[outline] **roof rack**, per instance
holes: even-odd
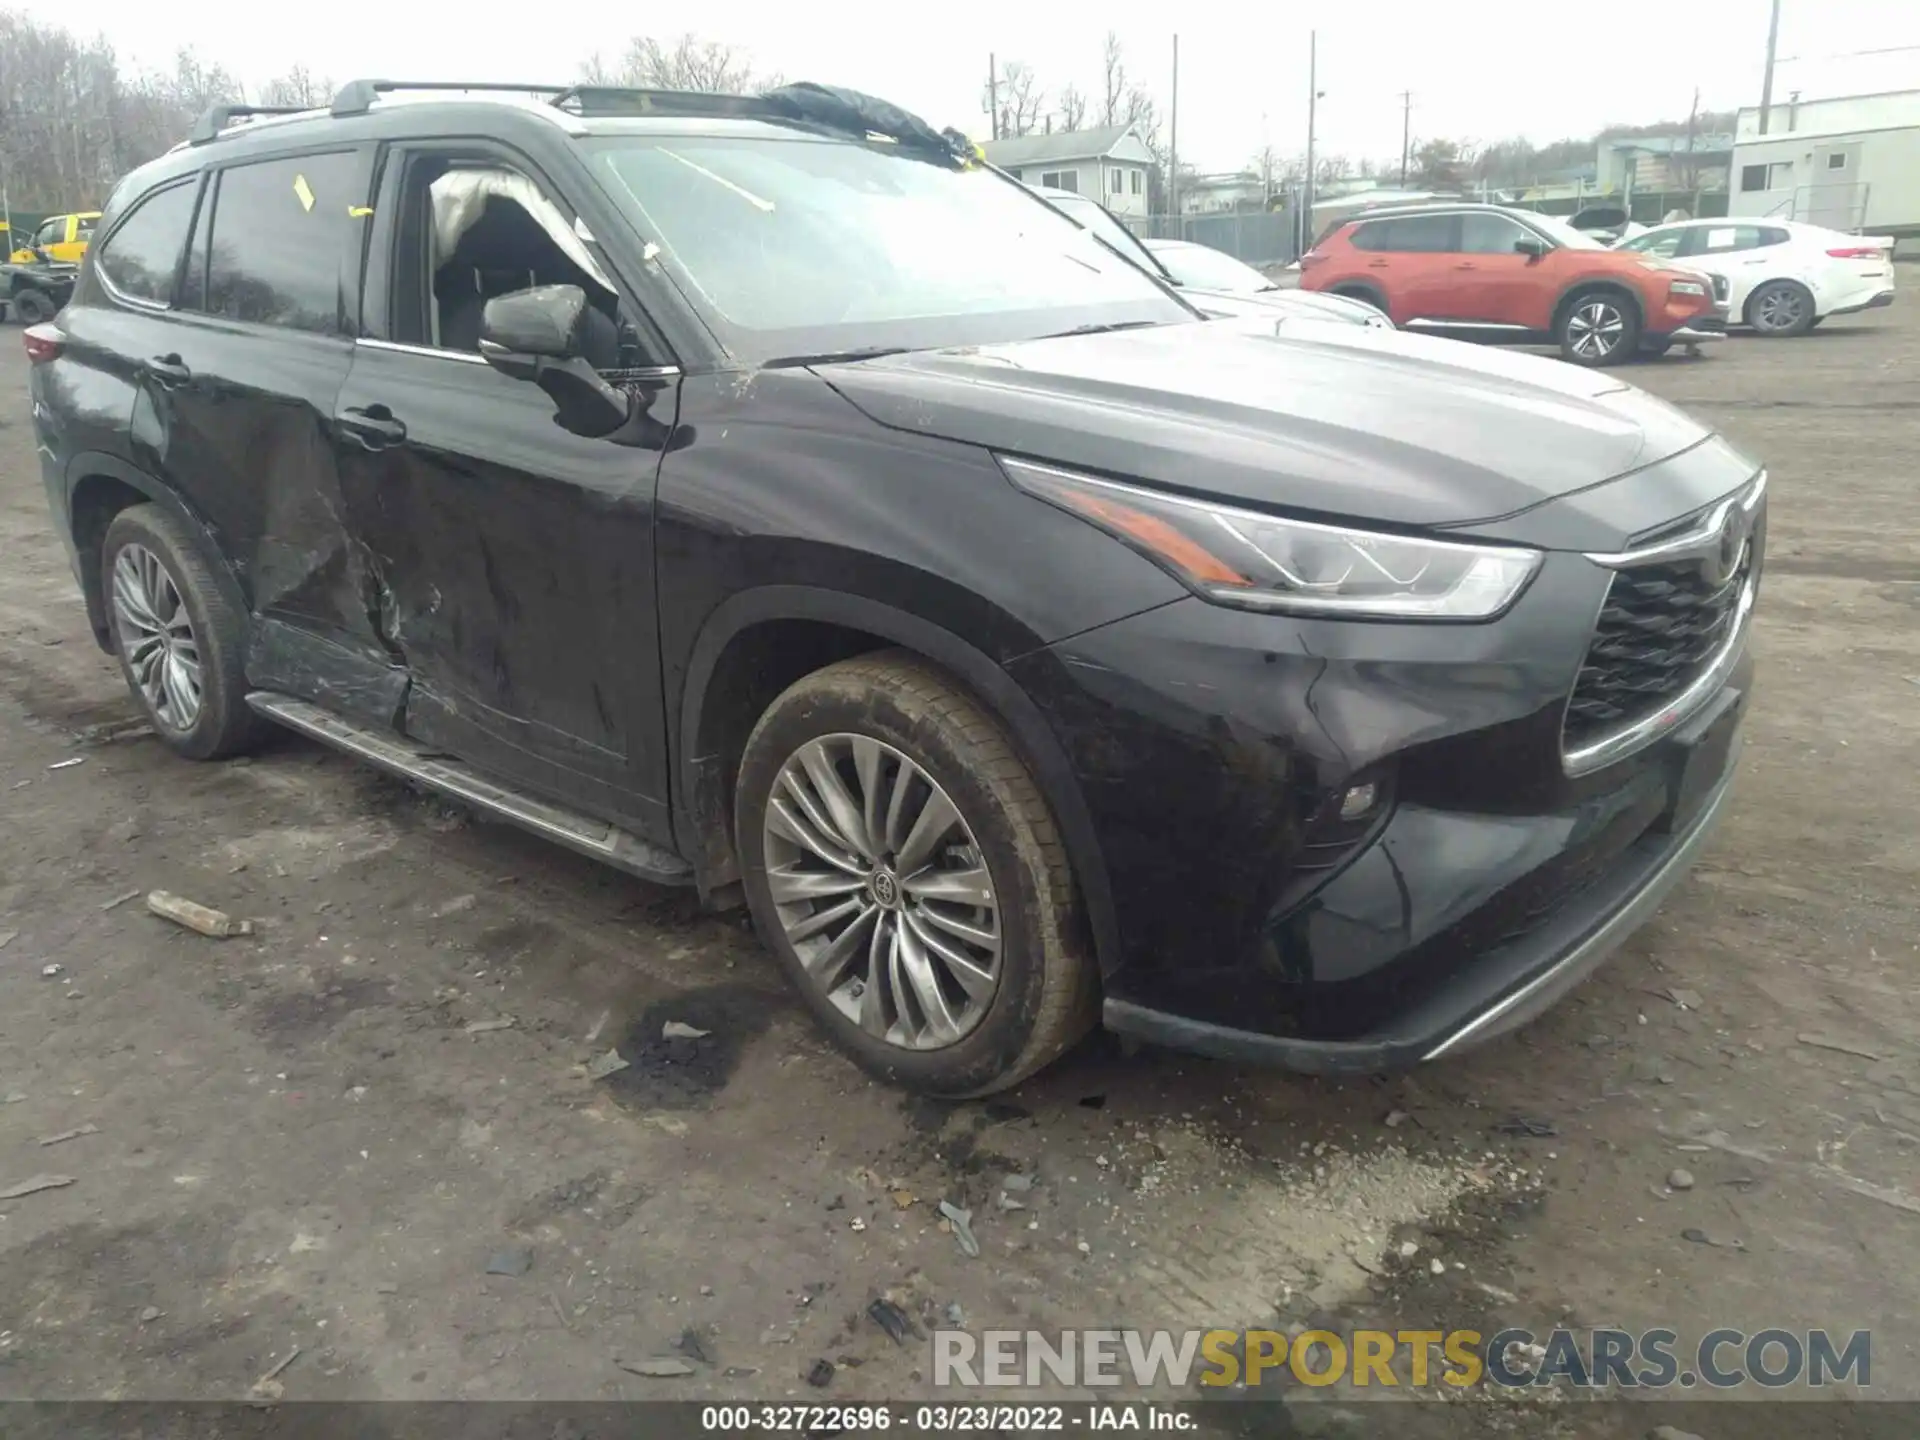
[[[190,145],[204,144],[218,138],[234,121],[258,117],[297,114],[311,107],[253,105],[234,103],[211,106],[198,118],[191,130],[188,139]]]
[[[404,81],[375,79],[358,79],[349,82],[338,91],[331,105],[331,113],[337,117],[367,114],[380,95],[401,91],[471,92],[478,91],[544,95],[558,98],[576,87],[548,84],[520,84],[489,82]]]
[[[580,84],[563,89],[548,102],[560,109],[581,116],[665,116],[769,118],[776,114],[775,108],[762,96]]]

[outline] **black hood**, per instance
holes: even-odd
[[[1192,493],[1273,508],[1412,526],[1456,525],[1507,516],[1655,463],[1702,442],[1711,432],[1676,409],[1603,373],[1459,342],[1366,327],[1217,320],[1110,333],[900,355],[820,372],[845,397],[880,424]]]

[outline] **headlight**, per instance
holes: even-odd
[[[1672,280],[1670,284],[1670,293],[1674,294],[1704,297],[1709,293],[1706,286],[1697,282],[1685,280]]]
[[[1017,486],[1096,525],[1156,561],[1209,601],[1243,608],[1311,614],[1398,619],[1479,620],[1497,616],[1513,603],[1539,566],[1542,554],[1529,549],[1413,538],[1295,520],[1173,496],[1003,456],[999,463]]]

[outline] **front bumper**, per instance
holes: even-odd
[[[1353,1074],[1391,1071],[1465,1051],[1516,1029],[1542,1014],[1613,954],[1647,920],[1682,879],[1713,836],[1732,787],[1731,755],[1727,768],[1688,826],[1677,834],[1651,830],[1633,843],[1607,878],[1561,910],[1533,934],[1490,951],[1437,992],[1373,1030],[1340,1040],[1266,1034],[1176,1015],[1115,997],[1105,1000],[1102,1020],[1108,1029],[1152,1043],[1231,1061],[1270,1064],[1306,1073]],[[1728,702],[1738,706],[1742,697],[1729,694]]]

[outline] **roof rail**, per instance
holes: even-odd
[[[213,105],[196,120],[189,134],[187,143],[191,145],[204,144],[216,139],[236,120],[258,117],[297,114],[311,107],[293,106],[271,106],[234,103]]]
[[[356,79],[345,84],[337,93],[331,105],[331,113],[337,117],[366,114],[381,95],[399,91],[436,91],[453,92],[486,91],[545,95],[558,97],[577,87],[548,84],[519,84],[492,82],[405,81],[375,79]]]

